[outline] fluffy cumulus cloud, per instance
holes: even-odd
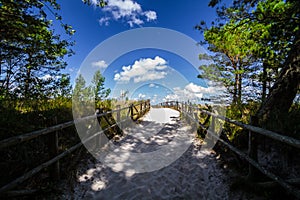
[[[149,83],[149,88],[157,88],[155,89],[159,88],[159,86],[152,83],[150,85]]]
[[[92,62],[92,66],[95,67],[102,69],[108,68],[106,67],[108,66],[107,63],[103,60],[98,60],[100,61]]]
[[[148,11],[143,11],[141,5],[136,2],[133,0],[108,0],[106,6],[102,9],[105,13],[105,17],[102,17],[99,21],[100,25],[109,25],[110,20],[124,20],[132,27],[135,25],[140,25],[144,23],[146,21],[148,22],[153,21],[157,19],[157,15],[155,11],[147,10]]]
[[[174,88],[173,89],[174,93],[172,94],[166,95],[163,100],[166,101],[170,101],[174,100],[185,101],[189,100],[192,101],[198,101],[205,95],[213,94],[215,93],[215,89],[212,87],[208,87],[208,88],[197,85],[193,83],[190,83],[187,85],[182,89],[178,87]]]
[[[156,20],[157,19],[157,15],[156,12],[152,11],[148,11],[144,12],[144,13],[146,17],[146,19],[149,23],[149,21]]]
[[[147,81],[163,79],[167,75],[167,71],[163,71],[167,68],[167,62],[162,58],[158,56],[157,55],[154,59],[150,58],[142,58],[139,60],[135,61],[133,65],[125,66],[122,67],[122,71],[120,73],[116,73],[114,77],[114,80],[118,82],[128,82],[132,79],[135,83]]]
[[[109,22],[111,18],[109,17],[102,17],[102,19],[101,17],[99,21],[100,25],[104,25],[107,26],[109,25]]]
[[[190,84],[186,85],[185,89],[188,91],[190,91],[190,92],[195,94],[206,93],[210,93],[214,92],[214,88],[210,87],[206,87],[208,88],[200,86],[193,83],[188,83]]]
[[[147,96],[145,94],[139,93],[138,97],[139,99],[143,99]]]

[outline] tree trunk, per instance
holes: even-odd
[[[242,101],[242,74],[238,74],[238,103],[240,104]]]
[[[271,89],[268,97],[261,107],[257,113],[257,116],[259,120],[259,124],[265,128],[278,131],[279,132],[283,132],[283,125],[285,121],[284,119],[287,115],[295,97],[300,84],[300,40],[299,36],[300,32],[299,30],[297,34],[288,57],[280,74],[278,78]]]
[[[234,73],[235,79],[234,83],[233,98],[233,104],[236,104],[238,101],[238,84],[239,78],[237,73],[235,72]],[[235,60],[231,59],[231,64],[232,62],[234,71],[238,70],[237,69],[237,66],[234,61]]]
[[[266,99],[267,87],[267,71],[268,65],[265,61],[263,64],[263,68],[262,81],[261,79],[262,83],[262,94],[261,99],[262,103],[264,103]]]
[[[0,78],[2,74],[2,59],[0,57]]]
[[[31,71],[29,67],[27,67],[26,72],[25,82],[24,93],[24,97],[27,98],[29,97],[29,86],[30,82],[29,84],[30,81]]]
[[[11,60],[10,60],[8,61],[7,62],[7,67],[6,76],[5,83],[6,81],[5,89],[5,93],[7,93],[4,95],[10,94],[8,93],[11,91],[9,91],[11,83],[10,84],[11,79],[11,75],[13,71],[13,65]]]

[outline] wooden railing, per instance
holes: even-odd
[[[175,109],[181,112],[184,116],[198,124],[200,127],[206,131],[206,133],[226,146],[238,155],[249,163],[248,177],[252,177],[254,169],[255,168],[268,177],[280,185],[289,193],[300,199],[300,190],[289,183],[295,182],[299,182],[299,179],[287,180],[289,181],[284,180],[280,177],[269,171],[264,167],[259,164],[257,160],[257,146],[256,142],[254,143],[257,134],[263,135],[277,141],[284,143],[288,145],[296,148],[300,148],[300,141],[296,139],[286,136],[277,133],[272,131],[248,124],[245,124],[241,122],[227,118],[227,117],[215,114],[206,110],[201,109],[197,106],[184,102],[171,101],[169,102],[164,102],[157,105],[159,107],[167,107]],[[208,129],[199,121],[199,113],[205,114],[211,117],[211,122],[210,126],[214,127],[216,119],[219,119],[235,125],[245,129],[249,131],[248,138],[248,153],[245,153],[226,141],[220,138],[215,132]],[[252,123],[257,120],[252,117],[251,119]]]
[[[18,145],[22,143],[44,135],[50,135],[48,142],[49,144],[48,148],[51,159],[28,171],[24,174],[18,178],[8,183],[0,188],[0,195],[5,195],[6,192],[15,187],[39,172],[43,169],[47,167],[52,167],[50,176],[55,179],[59,179],[59,160],[73,152],[87,142],[114,127],[122,124],[130,119],[135,120],[144,115],[150,108],[150,100],[146,100],[126,107],[121,108],[117,105],[117,109],[106,112],[99,112],[94,115],[85,117],[53,126],[43,129],[20,135],[5,139],[0,142],[0,150],[10,147],[14,145]],[[59,154],[58,143],[58,131],[75,125],[77,122],[81,122],[90,119],[94,119],[96,116],[99,122],[104,119],[109,125],[108,127],[93,135],[87,138]],[[114,125],[108,120],[107,116],[112,113],[116,113],[116,119]],[[121,112],[127,110],[127,113],[123,120],[121,116]]]

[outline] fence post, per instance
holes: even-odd
[[[192,105],[191,101],[188,106],[189,109],[188,110],[190,120],[189,123],[192,123],[193,121],[193,113],[192,115],[193,111]]]
[[[97,149],[100,148],[101,138],[100,134],[99,136],[98,134],[95,138],[95,146]],[[104,112],[103,111],[103,110],[99,108],[97,108],[96,111],[96,115],[98,115]],[[101,117],[96,116],[97,118],[98,124],[100,127],[101,129]]]
[[[179,110],[182,114],[182,106],[181,102],[178,102]]]
[[[212,117],[211,125],[213,134],[214,132],[215,134],[215,128],[216,130],[215,126],[215,122],[216,118],[214,116],[210,116]]]
[[[188,109],[188,104],[189,103],[185,102],[185,111],[188,115],[188,111],[189,107]]]
[[[133,108],[134,104],[131,104],[129,110],[130,108],[130,116],[133,121],[134,112],[133,114]]]
[[[183,102],[182,103],[182,112],[183,110],[182,114],[183,112],[183,117],[185,117],[185,116],[186,112],[185,114],[186,110],[186,105],[185,104],[187,103]]]
[[[183,102],[179,103],[182,105],[180,105],[181,113],[183,113]]]
[[[194,119],[194,109],[192,105],[190,103],[190,115],[192,119],[193,121]]]
[[[120,109],[120,105],[118,105],[116,106],[117,112],[116,114],[117,122],[120,122],[121,120],[121,118],[120,111],[121,113]]]
[[[117,110],[116,115],[116,122],[120,128],[122,127],[121,122],[121,116],[120,111],[121,113],[120,109],[121,107],[122,106],[118,105],[116,107]]]
[[[187,110],[186,108],[187,118],[186,118],[189,124],[190,122],[191,124],[190,112],[190,108],[189,103],[186,104],[187,108],[186,106]]]
[[[194,117],[197,122],[198,123],[199,123],[198,110],[198,106],[195,111],[194,109],[193,115],[194,113]]]
[[[185,106],[185,111],[188,115],[188,103],[186,101]]]
[[[58,154],[58,131],[57,131],[50,133],[48,136],[48,142],[49,154],[50,158],[53,158],[57,156]],[[49,166],[49,170],[50,176],[53,180],[59,180],[60,178],[60,168],[59,161],[58,161]],[[57,124],[57,117],[55,117],[54,120],[55,124]]]
[[[256,138],[255,133],[252,133],[249,129],[248,138],[248,156],[257,162],[257,146],[258,148],[257,141],[257,136]],[[255,178],[258,172],[256,168],[254,167],[249,163],[248,174],[247,179],[252,180]],[[250,119],[250,124],[256,126],[258,125],[258,120],[255,116],[251,116]]]
[[[143,102],[141,102],[140,105],[140,112],[139,112],[141,116],[144,114],[143,111]]]
[[[211,135],[208,131],[207,133],[209,137],[208,138],[207,144],[208,142],[208,147],[213,147],[213,144],[215,139],[212,134],[215,134],[216,127],[216,123],[214,122],[216,122],[216,118],[214,116],[210,115],[211,119],[211,123],[210,124],[209,129],[212,133]]]

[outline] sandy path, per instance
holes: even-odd
[[[218,165],[214,152],[201,150],[200,142],[194,139],[189,126],[180,120],[178,112],[170,109],[153,109],[146,115],[143,122],[135,127],[126,130],[127,135],[117,144],[108,146],[100,155],[102,162],[94,162],[90,161],[83,163],[78,173],[78,181],[75,185],[74,190],[65,195],[61,198],[68,199],[238,199],[229,194],[228,178],[225,174],[224,170]]]

